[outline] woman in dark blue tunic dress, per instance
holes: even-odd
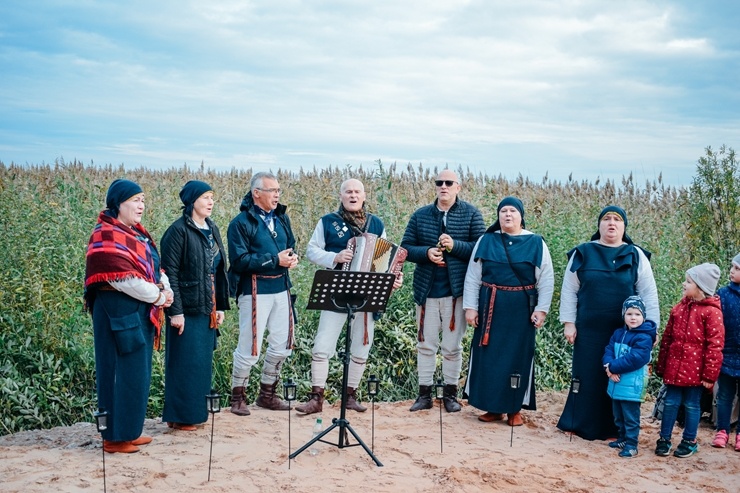
[[[140,223],[145,208],[144,193],[139,185],[129,180],[115,180],[109,187],[106,198],[106,209],[101,212],[89,241],[86,257],[85,290],[86,307],[92,313],[94,336],[97,396],[99,408],[109,413],[106,431],[102,432],[104,450],[109,453],[132,453],[152,441],[151,437],[141,435],[145,418],[150,385],[153,347],[158,347],[163,315],[162,309],[171,305],[173,298],[166,275],[161,271],[158,251],[149,233]]]
[[[647,253],[635,245],[626,233],[627,217],[624,210],[616,206],[606,206],[599,215],[597,231],[590,242],[582,244],[570,251],[561,293],[560,320],[564,325],[564,335],[569,343],[573,344],[572,378],[580,380],[579,392],[569,394],[558,424],[559,429],[572,432],[587,440],[601,440],[617,437],[617,431],[613,417],[611,401],[606,392],[608,380],[602,366],[601,358],[614,330],[623,325],[620,306],[629,295],[642,296],[646,306],[646,318],[659,324],[659,311],[657,289]]]
[[[165,399],[162,419],[171,427],[186,431],[196,430],[195,425],[207,421],[206,397],[212,387],[212,361],[219,326],[223,321],[225,312],[229,307],[225,251],[218,228],[210,218],[214,206],[213,191],[207,183],[193,180],[186,183],[179,194],[184,206],[183,215],[170,226],[162,238],[162,264],[169,277],[174,295],[174,302],[167,312],[169,316],[166,333],[165,376]]]
[[[510,425],[519,425],[523,423],[520,413],[521,408],[536,410],[534,367],[534,356],[536,329],[542,326],[551,303],[554,279],[550,254],[542,237],[524,229],[524,212],[521,200],[508,196],[499,203],[497,220],[478,241],[473,251],[466,276],[463,304],[466,312],[466,321],[475,327],[472,343],[466,392],[470,404],[487,412],[478,418],[485,422],[502,420],[507,413]],[[520,376],[520,384],[516,390],[511,387],[511,376],[515,374]]]

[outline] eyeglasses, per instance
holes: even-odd
[[[274,193],[278,193],[278,194],[282,192],[282,189],[280,188],[271,188],[267,189],[261,188],[256,188],[256,189],[264,192],[273,194]]]
[[[443,184],[447,186],[448,187],[450,187],[458,182],[451,180],[436,180],[435,183],[436,186],[439,187],[443,186]]]

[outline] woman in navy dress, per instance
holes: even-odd
[[[165,400],[162,420],[175,429],[190,431],[196,430],[195,425],[206,421],[208,415],[205,397],[212,387],[212,361],[218,334],[218,328],[224,319],[224,311],[229,308],[226,256],[219,230],[210,218],[214,204],[214,195],[211,186],[201,181],[191,180],[184,185],[180,193],[184,213],[166,231],[161,242],[163,267],[168,274],[175,300],[167,311],[169,318],[166,331],[165,378]]]
[[[472,254],[466,275],[463,304],[466,312],[466,321],[475,328],[472,344],[466,392],[470,404],[487,412],[478,418],[485,422],[502,420],[507,413],[509,425],[516,426],[523,424],[520,409],[536,410],[534,360],[536,329],[542,326],[551,304],[554,281],[552,264],[549,251],[542,237],[525,229],[523,204],[517,197],[505,197],[497,207],[498,219],[477,242]],[[519,388],[512,388],[511,381],[512,375],[519,375]]]
[[[649,253],[636,246],[626,233],[627,215],[620,207],[609,205],[602,210],[598,219],[598,229],[589,242],[581,244],[568,253],[569,259],[563,279],[560,307],[560,320],[564,325],[564,337],[573,346],[572,378],[580,380],[579,392],[569,394],[558,424],[559,429],[571,432],[587,440],[601,440],[617,437],[618,433],[614,421],[610,397],[606,393],[608,378],[603,370],[601,358],[614,330],[623,324],[621,309],[623,301],[629,296],[638,295],[645,301],[647,319],[659,324],[659,310],[657,288],[649,260]]]
[[[104,451],[111,453],[130,453],[139,451],[139,446],[149,444],[153,438],[141,435],[145,418],[150,386],[153,348],[159,346],[160,330],[164,316],[163,308],[169,307],[173,300],[167,277],[160,269],[160,257],[149,233],[140,223],[145,207],[144,194],[140,186],[133,181],[118,179],[110,185],[106,198],[106,209],[99,214],[97,223],[90,238],[86,255],[85,298],[86,306],[93,318],[97,396],[99,408],[108,413],[107,429],[102,432]]]

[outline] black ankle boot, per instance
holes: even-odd
[[[411,406],[410,411],[413,412],[420,410],[426,409],[430,409],[433,407],[432,396],[432,386],[428,386],[420,385],[419,390],[419,395],[413,405]]]
[[[461,410],[461,404],[456,400],[457,392],[457,386],[447,384],[449,385],[445,385],[444,390],[443,401],[446,412],[457,412]]]

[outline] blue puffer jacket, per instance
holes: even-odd
[[[633,329],[624,326],[614,332],[606,349],[602,360],[603,366],[608,364],[611,373],[620,375],[620,382],[614,382],[610,379],[608,383],[607,392],[614,400],[636,401],[643,402],[645,394],[648,376],[647,365],[650,361],[653,344],[657,336],[657,328],[654,322],[646,320],[643,324]]]
[[[725,330],[725,336],[723,352],[723,361],[720,372],[735,378],[740,377],[740,284],[731,283],[717,291],[720,298],[723,315]]]

